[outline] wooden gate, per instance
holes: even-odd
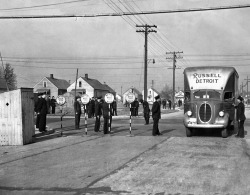
[[[22,89],[14,90],[9,92],[1,93],[0,96],[0,145],[22,145],[32,143],[33,139],[33,135],[35,134],[34,123],[34,96],[32,88],[20,88]]]

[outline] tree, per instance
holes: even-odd
[[[1,77],[2,77],[6,80],[9,90],[13,90],[17,88],[16,73],[15,75],[14,70],[9,63],[6,63],[5,68],[6,69],[2,70],[0,68],[0,73]]]
[[[166,84],[162,90],[161,93],[161,98],[166,99],[171,99],[173,90]]]

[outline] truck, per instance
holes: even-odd
[[[186,136],[191,137],[194,133],[194,131],[205,129],[215,129],[221,132],[221,136],[224,138],[228,137],[229,129],[235,127],[232,127],[235,121],[235,109],[234,104],[236,104],[236,98],[239,94],[238,89],[239,75],[234,67],[201,66],[197,67],[189,67],[184,69],[184,117],[183,122],[186,129]]]

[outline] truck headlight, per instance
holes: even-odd
[[[192,112],[191,111],[187,111],[187,114],[189,117],[192,116]]]
[[[220,117],[223,117],[225,113],[223,112],[225,111],[220,111],[219,114]]]

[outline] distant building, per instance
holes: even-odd
[[[0,93],[6,92],[7,90],[6,81],[2,78],[0,78]]]
[[[122,101],[122,96],[120,94],[116,94],[116,100],[118,101]]]
[[[110,93],[114,95],[114,98],[116,98],[116,92],[109,86],[104,82],[104,84],[103,84],[105,87],[109,92]]]
[[[34,86],[34,93],[39,93],[44,92],[52,97],[53,96],[57,97],[58,95],[62,95],[67,92],[67,88],[68,88],[70,84],[66,80],[54,78],[53,74],[50,74],[50,77],[45,77],[39,82]]]
[[[142,100],[142,95],[140,91],[133,87],[130,88],[123,93],[123,99],[122,97],[123,101],[123,104],[127,103],[126,102],[126,97],[128,93],[134,93],[135,96],[138,100],[138,102],[141,98]]]
[[[175,102],[178,106],[178,102],[180,99],[183,104],[184,100],[184,92],[182,91],[178,91],[180,92],[175,93]]]
[[[109,90],[101,83],[98,80],[89,78],[87,73],[86,75],[85,73],[85,77],[79,77],[76,82],[72,83],[67,89],[67,91],[73,94],[75,93],[75,85],[76,87],[77,93],[82,94],[87,94],[90,98],[92,97],[96,97],[100,96],[104,97],[106,93],[109,93]]]
[[[147,100],[149,104],[153,104],[154,100],[155,102],[155,97],[160,94],[157,90],[153,88],[149,88],[147,94],[148,95]],[[144,89],[142,92],[143,100],[144,98]]]

